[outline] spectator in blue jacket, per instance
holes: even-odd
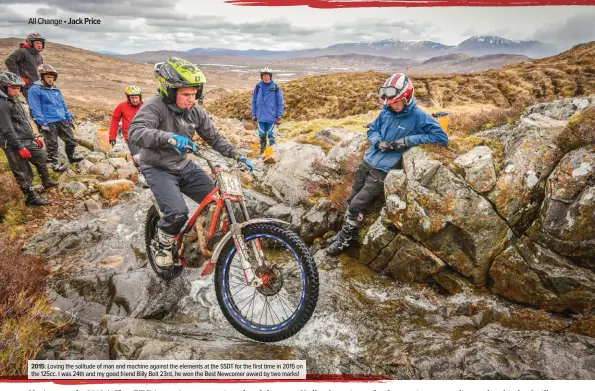
[[[258,128],[260,143],[260,153],[262,154],[266,148],[267,142],[267,134],[271,146],[275,144],[275,127],[281,123],[281,119],[284,113],[284,99],[281,89],[272,79],[273,72],[267,65],[260,70],[261,81],[256,84],[253,94],[252,101],[252,121],[258,121]]]
[[[44,135],[48,157],[50,163],[52,168],[55,172],[62,172],[67,169],[59,164],[58,153],[59,144],[58,137],[64,141],[66,154],[70,163],[75,163],[84,159],[78,157],[74,157],[75,148],[77,144],[73,133],[73,117],[68,108],[61,92],[54,84],[57,79],[58,75],[57,71],[49,64],[43,64],[38,67],[40,81],[35,82],[28,92],[30,108],[35,121]]]
[[[414,87],[412,81],[406,74],[396,73],[385,81],[384,85],[379,90],[379,96],[384,102],[384,107],[380,114],[370,126],[367,134],[371,145],[365,154],[363,162],[356,173],[351,194],[348,200],[347,212],[340,232],[329,240],[330,244],[326,251],[330,255],[337,255],[349,247],[350,242],[356,229],[363,218],[363,213],[384,191],[384,180],[390,170],[396,167],[400,162],[403,154],[408,148],[427,143],[437,143],[444,146],[448,145],[448,136],[436,120],[417,106],[414,96]]]

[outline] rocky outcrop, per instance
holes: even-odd
[[[309,196],[306,188],[308,183],[317,175],[312,165],[313,162],[324,157],[324,153],[321,147],[306,144],[302,144],[294,142],[288,142],[274,146],[275,152],[279,159],[279,163],[272,165],[266,165],[261,161],[256,162],[258,170],[254,173],[261,188],[270,193],[283,202],[291,205],[295,205],[306,200]]]
[[[565,156],[548,179],[545,194],[545,199],[538,218],[528,232],[531,238],[565,256],[569,257],[582,265],[595,271],[595,145],[574,150]]]
[[[490,203],[470,188],[463,179],[449,171],[442,163],[431,159],[421,148],[413,148],[405,154],[404,170],[392,170],[385,180],[386,214],[401,233],[411,237],[426,247],[446,263],[479,286],[485,285],[490,264],[494,257],[504,249],[512,235],[508,226],[493,209]]]
[[[572,99],[530,107],[515,126],[508,125],[483,137],[496,138],[505,145],[504,168],[496,179],[492,152],[488,147],[480,146],[454,159],[453,173],[443,164],[429,157],[422,148],[413,148],[404,154],[402,170],[391,170],[385,181],[386,203],[380,218],[369,228],[360,251],[360,261],[401,282],[433,281],[450,293],[460,293],[483,287],[511,300],[556,312],[584,312],[595,307],[595,145],[588,145],[567,153],[568,144],[561,141],[568,138],[567,120],[577,111],[595,104],[595,98]],[[410,265],[416,265],[414,273]]]
[[[588,270],[575,266],[566,259],[546,248],[525,238],[521,238],[515,245],[508,248],[496,257],[490,271],[490,276],[493,281],[492,291],[515,301],[540,307],[551,311],[562,312],[568,310],[579,312],[588,309],[595,308],[595,274]]]
[[[499,214],[515,229],[519,232],[523,232],[535,217],[542,200],[546,180],[565,153],[560,144],[559,140],[564,133],[569,131],[566,126],[568,121],[555,119],[540,113],[534,109],[522,116],[517,126],[504,134],[505,156],[503,167],[503,172],[498,179],[495,188],[486,196],[494,205]]]

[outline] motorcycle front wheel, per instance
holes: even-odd
[[[229,239],[218,257],[215,275],[215,286],[218,303],[225,317],[237,331],[251,339],[263,342],[274,342],[286,339],[294,335],[304,327],[313,314],[318,299],[319,279],[316,264],[308,248],[298,235],[288,229],[269,223],[256,223],[245,226],[242,230],[247,257],[252,266],[253,273],[263,281],[262,286],[256,287],[247,284],[239,257],[233,239]],[[257,265],[253,243],[261,249],[264,255],[263,265]]]

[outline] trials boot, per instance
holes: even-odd
[[[56,172],[61,173],[66,171],[68,169],[65,167],[60,165],[60,163],[56,161],[57,162],[51,162],[50,166],[53,171]]]
[[[158,241],[157,252],[155,255],[155,261],[157,266],[165,268],[169,267],[174,266],[172,249],[175,238],[175,236],[167,233],[158,228]]]
[[[49,202],[43,198],[40,197],[36,195],[33,191],[34,190],[29,190],[25,195],[25,204],[35,206],[44,206],[49,204]]]
[[[49,181],[43,183],[39,191],[40,192],[44,192],[50,189],[51,188],[58,186],[58,182],[53,181],[49,180]]]
[[[69,163],[76,163],[81,161],[85,159],[82,157],[74,157],[74,155],[69,155],[68,158]]]
[[[355,232],[358,227],[358,222],[354,219],[352,215],[348,213],[345,218],[340,232],[330,240],[334,240],[329,246],[326,250],[326,253],[331,256],[335,256],[348,249],[351,241]]]

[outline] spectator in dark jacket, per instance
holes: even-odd
[[[47,156],[43,148],[43,141],[35,135],[31,126],[26,112],[18,96],[24,83],[18,75],[8,72],[0,73],[0,146],[5,152],[9,165],[18,184],[25,195],[27,204],[34,205],[48,205],[47,201],[37,196],[32,189],[34,175],[30,164],[33,164],[42,180],[42,192],[58,184],[51,181],[47,166]]]
[[[28,102],[28,91],[35,81],[39,80],[37,69],[44,62],[41,53],[45,47],[45,39],[39,34],[34,33],[28,35],[26,39],[26,43],[21,44],[19,49],[12,53],[5,61],[6,66],[10,72],[19,75],[25,83],[21,90],[27,102]]]

